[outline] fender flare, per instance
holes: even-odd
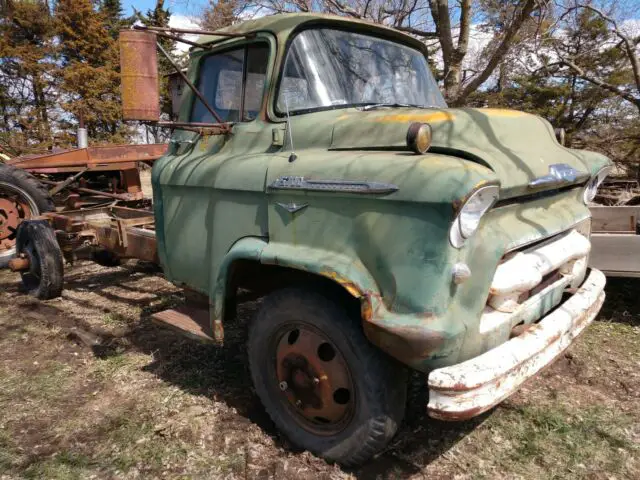
[[[335,252],[317,248],[272,242],[260,237],[244,237],[235,242],[223,259],[210,293],[210,314],[212,326],[215,332],[217,328],[221,328],[230,269],[231,264],[238,260],[252,260],[267,265],[274,265],[303,271],[325,277],[335,282],[356,298],[368,297],[372,294],[379,296],[378,287],[373,277],[359,259]]]

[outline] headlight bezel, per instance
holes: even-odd
[[[583,201],[585,205],[587,205],[594,200],[598,189],[606,178],[610,173],[613,168],[613,165],[606,165],[597,171],[597,173],[591,177],[584,188],[583,195]]]
[[[451,225],[449,233],[449,241],[453,247],[459,249],[463,247],[466,241],[474,235],[478,228],[483,217],[493,206],[499,200],[500,187],[499,183],[483,184],[471,192],[466,198],[456,213],[455,217]],[[482,194],[491,196],[490,201],[476,206],[474,212],[465,211],[465,209],[474,206],[472,202],[477,201]],[[466,220],[467,226],[463,225],[465,214],[469,216]]]

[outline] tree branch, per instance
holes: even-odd
[[[516,13],[513,19],[509,25],[500,43],[491,56],[484,69],[481,74],[476,77],[464,87],[462,91],[455,100],[456,105],[464,102],[469,95],[474,92],[488,79],[507,53],[515,36],[519,31],[524,22],[528,19],[533,11],[538,5],[537,0],[525,0],[523,5]]]
[[[619,89],[619,88],[600,79],[588,76],[583,69],[570,60],[564,59],[560,61],[576,73],[579,77],[588,82],[598,86],[606,90],[611,92],[635,105],[640,110],[640,99],[629,93]]]
[[[599,9],[591,5],[577,4],[570,8],[561,16],[563,17],[571,12],[581,8],[592,12],[599,16],[604,20],[612,25],[611,32],[621,40],[617,46],[623,46],[632,68],[634,80],[637,89],[640,94],[640,61],[635,50],[636,45],[640,42],[640,36],[636,38],[632,38],[621,31],[618,26],[617,21]]]
[[[438,38],[438,32],[430,32],[422,30],[407,26],[399,26],[394,29],[425,38]]]

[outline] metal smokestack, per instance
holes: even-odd
[[[84,122],[83,115],[80,115],[79,122],[79,126],[77,132],[77,146],[79,149],[88,148],[88,135],[87,130],[84,126]]]

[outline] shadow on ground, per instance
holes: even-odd
[[[247,420],[256,424],[266,433],[275,438],[279,445],[290,451],[296,451],[285,439],[280,437],[253,390],[248,364],[246,348],[247,323],[259,308],[260,301],[246,301],[239,305],[236,320],[225,326],[225,345],[221,347],[206,345],[184,338],[173,332],[153,325],[150,318],[153,313],[176,306],[184,301],[180,293],[170,294],[135,285],[131,280],[139,276],[154,274],[158,271],[147,265],[128,264],[117,269],[104,271],[91,276],[68,274],[65,285],[67,302],[74,302],[83,307],[99,308],[85,300],[78,299],[72,292],[89,291],[111,301],[126,303],[141,310],[140,319],[115,332],[95,326],[52,303],[27,300],[21,307],[47,324],[63,327],[69,338],[92,349],[95,356],[102,358],[138,351],[152,356],[153,361],[142,369],[191,394],[225,402]],[[423,375],[414,374],[409,389],[407,416],[396,437],[382,454],[362,468],[351,472],[359,478],[385,478],[410,475],[422,471],[424,467],[445,453],[486,419],[485,415],[471,421],[455,423],[437,421],[426,417],[427,394]],[[103,289],[114,286],[128,293],[139,294],[141,298],[128,298]],[[17,285],[5,285],[8,289],[18,291]],[[150,308],[150,299],[157,300]]]
[[[640,295],[640,279],[634,278],[608,278],[605,290],[606,294],[606,299],[598,319],[605,321],[611,321],[628,324],[634,326],[640,325],[640,311],[638,307]]]

